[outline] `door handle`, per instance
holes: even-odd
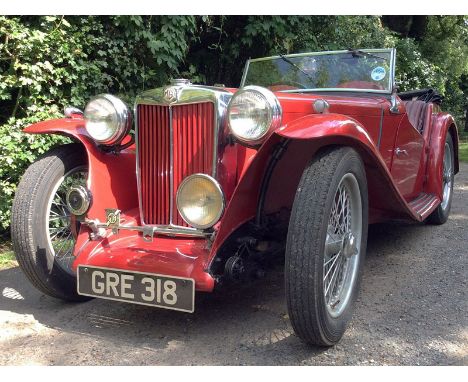
[[[398,157],[399,156],[403,155],[408,156],[408,154],[407,150],[402,149],[398,148],[395,149],[395,153]]]

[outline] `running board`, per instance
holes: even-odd
[[[415,214],[419,217],[421,221],[425,219],[439,204],[441,200],[437,196],[433,194],[421,193],[420,195],[410,202],[408,204]]]

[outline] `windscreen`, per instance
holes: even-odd
[[[279,56],[263,59],[256,59],[250,61],[244,76],[243,86],[254,85],[266,87],[274,91],[326,90],[344,90],[351,89],[390,92],[392,85],[392,58],[391,50],[384,51],[355,51],[305,54],[285,56]]]

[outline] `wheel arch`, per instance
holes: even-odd
[[[438,113],[433,116],[433,121],[430,133],[429,150],[427,173],[427,191],[439,196],[441,199],[443,158],[445,143],[448,134],[450,134],[452,138],[454,150],[454,174],[459,173],[459,143],[458,130],[454,119],[449,113]]]
[[[347,136],[332,136],[328,137],[311,138],[300,140],[296,138],[290,139],[289,146],[273,172],[270,183],[266,191],[265,204],[265,213],[270,214],[283,208],[290,209],[294,200],[296,190],[303,172],[310,161],[322,152],[333,148],[350,147],[356,151],[362,160],[365,169],[368,188],[369,207],[371,222],[375,222],[389,218],[407,218],[411,213],[401,195],[396,188],[384,164],[378,163],[379,159],[367,144],[358,139]],[[283,181],[289,179],[287,183]]]
[[[305,167],[317,152],[333,146],[349,146],[355,149],[363,160],[368,186],[371,222],[379,221],[391,218],[402,218],[420,220],[412,211],[394,184],[389,171],[378,150],[364,127],[351,118],[337,114],[319,114],[300,118],[276,130],[259,149],[240,179],[227,206],[212,247],[209,264],[223,244],[236,229],[256,216],[262,181],[269,163],[274,155],[275,149],[285,141],[288,141],[286,149],[274,168],[270,181],[266,189],[265,210],[267,214],[285,207],[291,207],[300,178]]]
[[[362,125],[352,118],[339,114],[321,114],[319,115],[310,115],[297,120],[283,127],[278,131],[278,135],[291,139],[309,142],[310,146],[314,148],[313,154],[309,156],[309,160],[320,151],[332,146],[349,146],[356,150],[362,159],[365,168],[369,195],[369,205],[373,220],[379,220],[396,217],[417,219],[399,191],[394,184],[393,179],[378,149],[370,136]],[[299,169],[301,174],[308,161]]]
[[[454,167],[454,172],[456,175],[459,171],[459,143],[458,130],[455,124],[455,122],[454,122],[450,124],[448,131],[451,135],[453,141],[454,147],[454,163],[455,169]]]
[[[81,144],[86,152],[88,164],[88,187],[93,196],[93,202],[88,212],[89,217],[105,221],[105,208],[116,208],[122,210],[127,210],[138,206],[138,194],[136,180],[136,161],[135,150],[131,147],[121,151],[117,154],[106,152],[100,149],[87,132],[82,118],[62,118],[43,121],[26,127],[22,132],[30,134],[53,134],[64,135]]]

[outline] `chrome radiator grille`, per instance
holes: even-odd
[[[188,226],[178,212],[175,202],[175,198],[178,187],[184,178],[195,173],[211,174],[213,169],[215,137],[215,108],[213,102],[202,102],[189,104],[162,105],[139,104],[136,109],[137,127],[137,136],[140,200],[143,223],[153,225],[163,225]]]

